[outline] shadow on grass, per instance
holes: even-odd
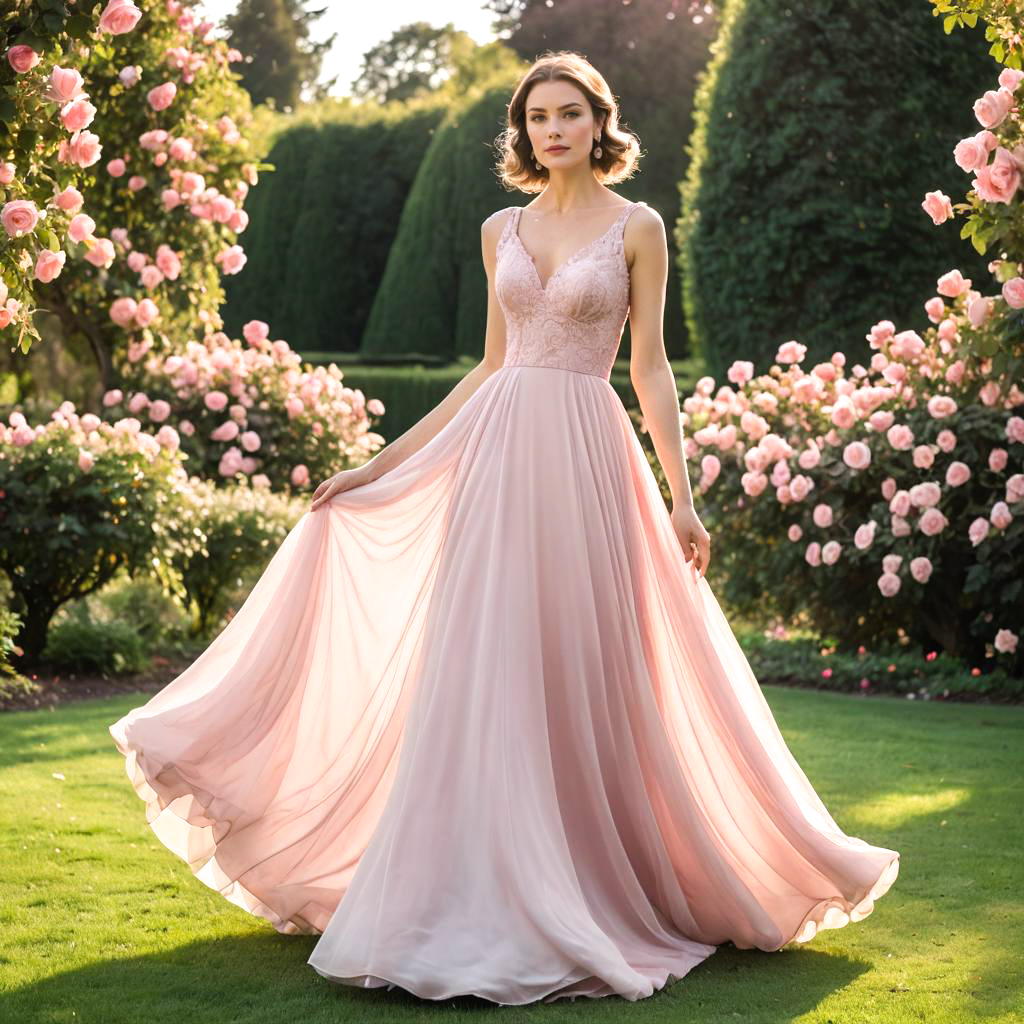
[[[281,936],[274,933],[199,941],[164,952],[116,960],[62,972],[12,992],[0,999],[3,1018],[25,1024],[102,1021],[106,1024],[179,1022],[317,1020],[409,1020],[458,1014],[459,1019],[501,1012],[501,1020],[524,1020],[542,1014],[545,1019],[610,1020],[628,1013],[631,1020],[710,1020],[745,1003],[743,1019],[764,1024],[789,1021],[810,1011],[831,993],[844,988],[872,967],[853,958],[805,949],[769,953],[736,949],[727,944],[681,979],[672,981],[651,997],[634,1003],[617,996],[503,1007],[469,995],[433,1001],[421,999],[400,988],[371,990],[329,983],[305,963],[315,943],[316,936]]]

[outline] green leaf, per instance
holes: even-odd
[[[10,125],[15,123],[17,116],[17,110],[13,101],[6,97],[0,98],[0,120]]]
[[[960,238],[963,239],[974,234],[978,226],[978,222],[976,218],[971,218],[961,227]]]
[[[51,251],[56,252],[60,250],[60,243],[55,233],[51,229],[46,229],[42,234],[42,238],[45,246]]]
[[[987,242],[984,238],[984,236],[979,233],[975,233],[971,238],[972,244],[979,254],[984,254],[987,248]]]
[[[1001,41],[994,44],[989,51],[991,55],[997,62],[1002,62],[1005,51]]]
[[[41,18],[43,24],[52,34],[57,35],[63,33],[65,19],[63,15],[54,11],[45,11]]]

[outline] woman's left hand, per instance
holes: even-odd
[[[702,579],[705,575],[710,558],[710,535],[701,522],[693,506],[686,504],[673,505],[671,520],[687,561],[694,560],[694,565]]]

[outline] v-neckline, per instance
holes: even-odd
[[[546,295],[551,282],[557,277],[559,273],[573,262],[586,251],[608,236],[617,225],[623,213],[635,206],[636,202],[630,201],[620,209],[620,213],[604,232],[575,251],[556,268],[548,278],[546,282],[541,282],[539,271],[534,258],[526,248],[519,235],[519,224],[523,207],[516,207],[515,220],[512,226],[512,234],[521,251],[527,258],[532,268],[536,282],[542,294]]]

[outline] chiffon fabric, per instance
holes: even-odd
[[[158,694],[109,727],[153,831],[205,884],[283,933],[319,935],[307,963],[339,985],[398,987],[429,1000],[470,994],[505,1005],[580,996],[642,999],[693,969],[723,943],[769,951],[866,917],[897,877],[900,854],[843,834],[792,755],[707,581],[686,561],[655,479],[620,399],[608,381],[628,310],[630,280],[622,237],[636,203],[625,203],[606,230],[543,281],[518,232],[520,207],[504,211],[494,282],[507,322],[506,358],[432,440],[393,469],[301,516],[234,617],[195,662]]]

